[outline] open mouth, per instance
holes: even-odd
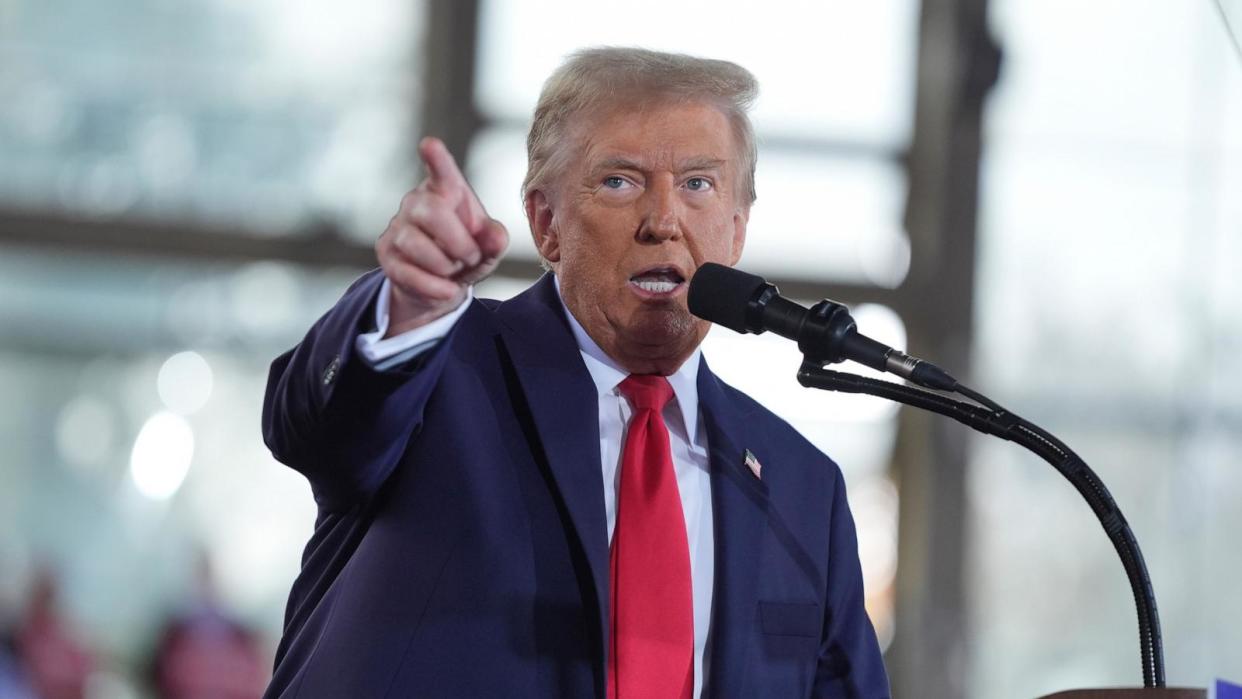
[[[630,284],[649,294],[658,295],[670,294],[684,284],[685,278],[675,267],[664,266],[649,269],[636,274],[629,279]]]

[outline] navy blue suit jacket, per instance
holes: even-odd
[[[437,348],[408,367],[378,373],[354,354],[355,337],[367,330],[382,277],[377,270],[359,279],[295,348],[272,364],[263,413],[264,438],[276,457],[309,478],[319,513],[290,597],[269,697],[605,697],[609,542],[606,533],[596,391],[567,324],[550,275],[510,302],[475,301]],[[712,374],[704,364],[697,381],[709,441],[716,569],[705,695],[716,697],[888,697],[887,680],[872,627],[865,613],[855,533],[839,468],[783,421]],[[763,464],[761,481],[743,463],[747,449]]]

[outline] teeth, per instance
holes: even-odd
[[[642,279],[638,279],[633,281],[635,285],[644,290],[653,293],[670,293],[677,287],[676,283],[669,281]]]

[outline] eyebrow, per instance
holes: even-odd
[[[610,157],[598,163],[593,169],[593,171],[610,170],[624,170],[643,171],[645,168],[635,161],[624,157]]]
[[[708,157],[697,157],[688,159],[680,162],[679,170],[682,171],[724,169],[727,161]]]

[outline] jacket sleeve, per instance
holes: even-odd
[[[408,365],[383,371],[373,368],[355,351],[356,338],[363,332],[384,278],[380,270],[371,271],[355,282],[333,308],[320,318],[296,347],[276,358],[271,364],[262,413],[263,439],[276,459],[307,476],[318,504],[325,510],[344,510],[372,496],[395,468],[410,439],[421,424],[423,410],[443,368],[450,333],[437,348],[422,355]]]
[[[824,637],[819,654],[812,696],[821,699],[890,699],[890,689],[876,635],[865,609],[865,598],[854,523],[847,503],[845,481],[837,468],[830,522],[830,557]]]

